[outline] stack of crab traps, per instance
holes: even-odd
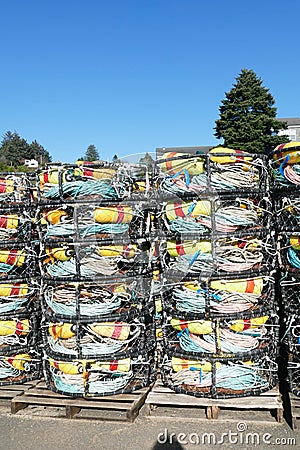
[[[134,391],[147,385],[152,381],[155,371],[153,308],[148,305],[151,300],[150,240],[151,218],[147,206],[147,198],[151,186],[147,168],[139,165],[113,164],[108,163],[94,164],[83,163],[74,165],[66,164],[46,167],[38,173],[37,187],[38,207],[37,218],[40,246],[40,254],[42,322],[41,326],[44,357],[44,374],[48,388],[59,393],[76,397],[102,396]]]
[[[274,205],[277,228],[279,266],[281,274],[279,285],[280,289],[282,302],[283,334],[282,339],[288,362],[288,374],[290,389],[295,395],[300,396],[300,314],[299,310],[300,302],[299,288],[300,284],[300,194],[299,190],[300,182],[300,142],[291,142],[277,146],[273,153],[273,159],[271,165],[273,176]]]
[[[38,349],[37,323],[38,317],[38,284],[35,280],[37,275],[36,254],[34,244],[34,235],[32,227],[32,208],[30,184],[26,175],[21,173],[0,173],[0,180],[0,385],[18,384],[39,378],[41,371],[41,359]]]
[[[274,387],[277,383],[277,368],[278,314],[274,291],[275,248],[274,237],[271,231],[272,206],[269,191],[269,181],[267,161],[263,155],[251,154],[227,148],[217,147],[204,154],[198,153],[195,147],[194,154],[167,150],[158,156],[157,194],[159,198],[159,208],[157,216],[159,235],[160,293],[163,313],[162,328],[163,336],[161,362],[161,374],[163,383],[175,391],[199,397],[221,398],[257,395]]]

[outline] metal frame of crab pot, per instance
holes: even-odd
[[[279,319],[278,315],[267,309],[263,316],[256,314],[241,314],[239,319],[218,318],[204,319],[198,321],[185,319],[180,316],[176,316],[168,317],[164,312],[162,325],[163,335],[163,347],[168,351],[174,353],[179,352],[185,355],[185,358],[204,358],[208,357],[213,360],[220,358],[225,358],[229,359],[238,357],[245,358],[257,357],[266,354],[272,354],[278,351]],[[229,351],[222,350],[220,333],[223,329],[235,333],[238,338],[239,332],[231,328],[235,326],[244,327],[244,330],[260,327],[265,327],[267,331],[258,342],[257,346],[251,349],[246,347],[244,351]],[[209,334],[213,337],[211,344],[215,346],[216,352],[186,350],[180,346],[180,339],[185,332],[189,338],[191,332],[189,326],[198,330],[196,333],[197,337]],[[268,318],[264,323],[256,325],[250,322],[268,316]],[[177,325],[176,330],[171,323],[171,320],[175,320]],[[201,323],[197,328],[197,322]],[[209,328],[213,331],[208,333]],[[200,332],[203,327],[203,333]]]
[[[74,283],[68,279],[63,282],[54,280],[42,280],[40,295],[40,300],[42,307],[43,315],[51,320],[55,318],[64,321],[70,321],[79,319],[86,320],[100,320],[108,318],[114,315],[121,315],[128,317],[133,314],[137,314],[144,310],[148,310],[151,303],[150,293],[151,283],[151,279],[141,277],[137,278],[120,276],[120,277],[107,278],[91,282],[81,281]],[[104,310],[97,314],[95,306],[93,308],[93,299],[90,289],[100,290],[102,289],[103,293],[113,297],[116,286],[123,286],[129,299],[121,296],[124,294],[121,290],[120,297],[120,304],[117,304],[114,308],[105,310],[105,299],[103,300]],[[62,290],[66,288],[74,291],[75,303],[74,314],[69,311],[60,313],[54,310],[50,303],[53,301],[53,297],[48,299],[47,292],[53,291],[59,297],[65,298],[66,294]],[[89,304],[87,300],[91,295],[91,313],[84,313],[82,307]],[[79,296],[86,291],[86,297]],[[101,292],[98,292],[99,297]]]
[[[2,206],[0,203],[0,228],[4,235],[5,230],[10,230],[6,232],[8,235],[7,237],[3,235],[0,239],[2,245],[13,243],[30,243],[34,237],[33,219],[34,215],[34,209],[33,205],[29,206],[9,204]]]
[[[293,355],[299,358],[300,360],[300,315],[296,316],[292,315],[287,319],[286,324],[286,332],[285,336],[284,341],[288,348],[288,352]]]
[[[162,290],[160,297],[162,302],[163,310],[170,316],[176,316],[180,315],[183,319],[195,320],[208,318],[233,319],[243,318],[247,314],[253,315],[254,314],[261,316],[267,311],[272,312],[278,310],[278,304],[275,295],[275,279],[268,275],[255,277],[244,277],[242,273],[237,275],[227,275],[223,277],[199,278],[186,279],[178,281],[172,281],[169,285],[166,279],[166,283],[162,283]],[[210,283],[216,281],[233,282],[237,282],[241,281],[249,285],[249,289],[253,289],[255,285],[255,278],[263,280],[263,286],[262,291],[256,303],[255,307],[240,311],[223,313],[219,311],[212,309],[211,305],[211,301],[216,292],[220,290],[211,289]],[[205,298],[204,312],[198,312],[188,311],[183,308],[179,310],[176,307],[176,301],[172,296],[175,288],[179,286],[184,286],[184,284],[194,284],[195,286],[200,284]],[[240,294],[242,298],[244,293],[231,291],[227,294]]]
[[[42,357],[39,349],[36,345],[31,347],[22,347],[16,348],[12,351],[8,352],[4,355],[0,355],[0,386],[26,383],[24,382],[40,379],[42,374]],[[4,377],[5,373],[4,370],[9,368],[11,370],[11,374]]]
[[[74,197],[65,194],[63,190],[63,184],[75,181],[86,181],[90,180],[99,181],[106,181],[117,188],[116,195],[113,202],[121,202],[128,198],[135,197],[136,200],[143,200],[147,198],[148,190],[140,191],[138,183],[149,177],[147,165],[132,165],[125,163],[116,163],[100,162],[102,163],[80,164],[50,164],[40,169],[36,173],[37,195],[38,204],[59,205],[67,201],[69,203],[94,203],[102,200],[106,201],[110,199],[98,194],[89,194],[78,197],[78,191]],[[56,185],[58,188],[58,195],[54,198],[45,197],[44,191],[41,185],[45,184]],[[95,178],[93,172],[104,171],[108,171],[109,177]],[[49,175],[55,171],[57,172],[57,178],[52,179],[52,184]],[[151,181],[149,181],[148,189],[151,187]],[[135,173],[132,172],[135,168]]]
[[[35,248],[35,242],[26,242],[20,243],[16,242],[7,244],[0,242],[0,256],[2,253],[4,259],[7,253],[7,259],[1,263],[5,264],[7,262],[12,263],[7,265],[10,265],[14,270],[12,269],[8,272],[2,271],[0,277],[0,281],[10,281],[15,282],[15,280],[20,278],[25,279],[31,278],[37,276],[37,256]],[[16,263],[21,262],[20,266],[16,265]]]
[[[163,384],[178,393],[182,393],[196,397],[209,398],[234,398],[260,395],[262,393],[272,389],[278,383],[277,370],[276,354],[268,354],[255,358],[250,358],[247,356],[236,358],[221,358],[212,360],[208,355],[204,358],[191,357],[187,359],[185,354],[179,353],[171,353],[167,351],[162,355],[161,372],[161,376]],[[218,387],[217,370],[224,365],[228,365],[228,369],[224,370],[227,383],[232,382],[237,373],[229,370],[235,367],[234,364],[250,368],[253,367],[255,375],[264,381],[264,385],[259,386],[251,386],[234,390],[227,387]],[[201,383],[209,365],[211,376],[211,386],[198,387],[194,384],[186,384],[182,382],[175,384],[172,378],[176,373],[171,366],[172,357],[178,358],[175,364],[179,365],[181,360],[183,368],[189,369]],[[255,364],[260,366],[255,369]],[[192,364],[188,363],[192,360]],[[226,375],[227,370],[229,375]]]
[[[12,352],[19,350],[23,348],[33,347],[37,343],[38,339],[38,317],[36,313],[26,312],[28,313],[24,313],[16,315],[17,314],[11,315],[13,314],[0,315],[0,355],[6,355]],[[13,323],[15,323],[15,327],[14,331],[10,334],[1,334],[10,329],[13,331]],[[13,336],[16,336],[16,343],[12,343]],[[7,338],[8,342],[5,344],[5,338]],[[9,339],[11,342],[9,343]]]
[[[24,206],[30,206],[32,201],[32,197],[31,186],[29,178],[29,174],[22,172],[0,172],[0,206],[5,206],[6,208],[8,204],[15,206],[19,205]],[[19,191],[17,188],[18,184],[10,184],[9,191],[12,187],[14,188],[11,192],[5,193],[6,186],[6,182],[3,180],[18,180],[20,184],[22,189]],[[2,194],[12,194],[6,196]],[[19,193],[23,191],[23,195]]]
[[[69,243],[64,240],[58,241],[53,241],[41,244],[39,261],[41,274],[44,279],[54,279],[58,281],[100,281],[115,276],[115,277],[126,274],[130,277],[135,276],[150,276],[151,272],[150,259],[150,245],[147,239],[141,238],[135,242],[127,241],[123,239],[107,239],[96,243],[91,241],[90,246],[88,246],[82,242],[73,242]],[[97,249],[104,249],[118,245],[124,247],[124,255],[136,246],[136,254],[129,258],[123,257],[122,261],[116,261],[117,266],[114,272],[110,274],[104,272],[92,273],[89,275],[83,275],[81,269],[81,262],[83,258],[97,253]],[[57,248],[61,249],[70,253],[70,259],[73,258],[74,266],[72,273],[51,275],[47,270],[47,264],[53,260],[53,249],[58,252]],[[114,257],[102,256],[103,260],[107,259],[107,261],[116,262],[113,260],[118,258],[118,254]]]
[[[252,154],[240,152],[239,154],[235,155],[229,152],[209,154],[210,153],[205,154],[201,153],[192,155],[184,153],[184,148],[179,150],[173,149],[173,151],[183,153],[181,156],[176,156],[169,158],[161,158],[156,161],[157,171],[158,172],[157,181],[158,191],[159,195],[164,195],[165,190],[161,188],[160,178],[163,181],[166,177],[173,178],[176,176],[175,167],[165,171],[160,167],[163,164],[167,164],[171,167],[173,162],[188,161],[190,160],[191,162],[202,159],[204,171],[207,175],[206,186],[204,189],[197,192],[184,192],[176,193],[177,197],[185,198],[205,194],[211,195],[212,192],[222,194],[232,193],[239,190],[228,187],[228,189],[221,189],[215,188],[212,184],[212,173],[213,169],[221,172],[223,168],[222,163],[217,166],[218,163],[213,161],[212,158],[222,158],[223,162],[226,158],[232,160],[232,167],[236,162],[244,164],[245,171],[249,171],[250,168],[254,166],[257,168],[259,176],[259,182],[256,188],[254,187],[249,188],[248,191],[255,192],[261,192],[266,193],[269,189],[269,180],[268,167],[267,165],[268,159],[266,155],[258,154]],[[248,161],[244,159],[250,156],[254,161]],[[184,171],[184,169],[178,169],[177,174]],[[244,191],[245,193],[247,191],[246,187]],[[237,161],[233,160],[237,157]]]
[[[279,181],[276,177],[274,172],[275,170],[279,170],[280,164],[279,164],[275,161],[271,161],[270,163],[271,181],[270,185],[274,195],[278,195],[287,196],[291,194],[296,194],[299,189],[299,185],[293,183],[289,181],[288,181],[285,177],[283,181]],[[289,164],[289,166],[293,166],[295,163],[293,164]]]
[[[0,295],[0,318],[4,315],[13,315],[19,317],[20,314],[33,313],[38,313],[40,308],[39,307],[39,298],[40,284],[38,283],[38,279],[30,278],[18,278],[11,280],[0,280],[0,294],[3,289],[7,290],[10,289],[11,291],[11,295]],[[24,298],[24,302],[18,307],[14,308],[13,306],[18,298]],[[2,308],[2,304],[4,306],[9,303],[11,304],[11,308]],[[28,292],[25,294],[22,293],[22,289],[28,289]]]
[[[299,397],[300,397],[300,355],[298,354],[299,355],[290,354],[289,356],[289,360],[287,364],[288,379],[290,392]]]
[[[279,281],[279,287],[282,299],[281,304],[283,312],[283,316],[287,319],[292,315],[298,317],[299,323],[300,321],[300,272],[296,273],[285,273]]]
[[[287,193],[284,189],[273,195],[274,211],[275,224],[278,232],[287,232],[300,231],[300,200],[299,189]],[[293,204],[293,202],[298,202],[298,206],[296,208]],[[298,212],[298,219],[297,216],[297,210]]]
[[[300,230],[298,231],[286,231],[282,233],[281,232],[277,233],[277,248],[278,262],[279,268],[283,271],[292,275],[300,274]],[[294,244],[290,243],[291,238],[295,240]],[[295,246],[299,246],[299,249],[296,249]],[[289,255],[289,251],[291,252]]]
[[[162,231],[168,236],[173,236],[179,238],[183,235],[194,234],[217,236],[219,234],[223,234],[227,233],[233,235],[242,231],[246,231],[260,233],[271,227],[272,213],[272,204],[271,199],[267,196],[262,197],[261,193],[253,192],[245,192],[241,190],[226,195],[212,194],[206,194],[202,195],[201,193],[197,196],[193,196],[189,199],[180,199],[175,196],[165,196],[159,206],[157,212],[158,232]],[[207,230],[201,232],[193,231],[174,231],[170,229],[172,222],[167,216],[166,209],[167,205],[172,205],[174,202],[174,209],[178,209],[178,216],[184,220],[189,218],[192,213],[193,205],[204,203],[208,206],[209,214],[203,216],[210,220],[211,227],[206,226]],[[221,208],[246,204],[247,207],[247,201],[250,206],[250,211],[252,207],[256,210],[260,210],[261,214],[257,221],[255,219],[255,224],[249,225],[238,225],[236,230],[220,231],[221,223],[217,224],[216,215]],[[185,204],[190,204],[190,213],[182,211],[182,205],[185,206]],[[241,212],[247,209],[240,206]]]
[[[52,321],[49,322],[45,317],[41,323],[42,345],[45,352],[49,357],[58,359],[63,358],[71,361],[75,359],[108,358],[120,359],[124,358],[130,354],[143,352],[144,350],[153,348],[155,344],[154,324],[146,324],[143,315],[125,319],[121,316],[101,321],[94,320],[93,322],[81,321],[64,322]],[[126,340],[119,340],[118,336],[125,331]],[[91,338],[90,344],[93,348],[88,349],[89,343],[82,342],[89,337]],[[96,346],[105,344],[105,339],[108,347],[104,350]],[[131,332],[134,336],[129,336]],[[73,347],[71,350],[70,343]],[[114,344],[118,345],[114,348]]]
[[[240,273],[245,277],[249,276],[274,273],[276,265],[276,251],[274,235],[268,231],[259,233],[244,230],[230,234],[226,233],[210,234],[181,234],[180,239],[169,238],[166,236],[161,236],[159,250],[159,254],[161,269],[163,273],[163,277],[170,280],[179,279],[188,276],[196,279],[198,276],[207,277],[217,276],[222,277],[229,273],[235,276]],[[262,263],[254,264],[251,268],[242,271],[240,267],[230,271],[218,267],[216,252],[223,240],[235,240],[245,247],[243,244],[246,238],[254,239],[259,239],[262,244],[260,250],[263,256]],[[193,265],[189,264],[186,274],[172,266],[178,258],[178,256],[185,255],[184,246],[185,241],[191,241],[195,247],[197,242],[205,241],[211,244],[211,252],[206,254],[211,254],[212,259],[210,267],[206,268],[202,264],[201,272],[188,270]],[[167,248],[167,242],[175,241],[176,252],[178,248],[181,255],[174,257],[169,254]],[[229,249],[234,249],[234,246],[227,245]],[[266,246],[270,246],[270,251],[266,251]],[[197,254],[197,249],[195,249],[194,258]],[[192,263],[198,258],[192,259]]]
[[[145,202],[137,201],[130,199],[125,202],[116,202],[106,201],[95,203],[71,203],[65,202],[60,205],[44,205],[38,208],[37,215],[37,221],[39,238],[41,242],[61,240],[63,236],[67,242],[77,242],[100,241],[103,239],[137,239],[142,237],[149,236],[151,230],[150,213]],[[103,224],[95,219],[95,214],[105,214],[105,208],[108,212],[112,211],[118,215],[117,221],[109,222],[107,218]],[[114,232],[114,226],[123,225],[122,221],[124,217],[128,229],[121,232],[118,231]],[[50,224],[51,214],[61,217],[55,217],[59,222],[54,224]],[[86,226],[86,230],[79,225],[87,219],[92,220]],[[73,226],[73,231],[66,227],[65,231],[60,229],[65,225],[69,225]],[[95,232],[87,231],[90,226],[96,226]],[[126,215],[132,216],[131,221],[126,221]],[[52,229],[56,234],[51,235]]]
[[[157,368],[157,359],[154,348],[139,353],[131,354],[119,361],[115,359],[99,357],[90,359],[78,360],[74,359],[71,363],[75,368],[76,374],[69,376],[70,383],[68,383],[68,375],[63,375],[61,368],[71,367],[64,365],[70,362],[63,358],[53,361],[45,352],[43,359],[43,370],[47,388],[57,393],[73,397],[101,397],[119,394],[129,393],[150,385],[155,381]],[[122,365],[126,365],[128,370],[131,371],[131,377],[125,381],[124,385],[118,386],[118,382],[122,377],[122,371],[117,369]],[[80,388],[72,392],[72,384],[77,377],[77,387],[80,382]],[[116,381],[116,386],[112,386],[108,389],[108,383]],[[98,381],[98,387],[94,382]],[[126,375],[127,372],[123,371]]]

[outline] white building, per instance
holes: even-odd
[[[290,141],[300,141],[300,118],[278,118],[277,120],[284,122],[286,122],[288,126],[287,130],[280,130],[277,135],[286,135],[289,137]]]
[[[38,161],[34,159],[29,159],[31,160],[26,159],[24,162],[24,165],[30,168],[38,168]]]

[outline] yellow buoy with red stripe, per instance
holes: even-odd
[[[28,366],[28,364],[31,360],[31,358],[29,354],[23,353],[25,354],[18,354],[13,356],[9,356],[4,358],[4,361],[10,365],[14,368],[20,371],[22,371],[27,370]]]
[[[108,361],[100,361],[92,362],[90,366],[91,370],[98,370],[96,369],[103,370],[107,370],[112,372],[116,371],[121,372],[129,372],[131,368],[131,359],[129,358],[124,358],[124,359]]]
[[[9,214],[5,215],[0,215],[0,228],[7,229],[15,229],[18,227],[19,223],[19,219],[18,215],[14,214]]]
[[[227,292],[242,293],[246,293],[258,295],[261,295],[264,285],[264,279],[261,277],[255,277],[255,278],[228,280],[224,279],[214,280],[210,282],[210,288],[217,290],[222,290]]]
[[[30,331],[30,327],[29,320],[27,319],[20,320],[16,319],[12,320],[0,320],[0,336],[7,336],[15,334],[16,335],[25,335],[29,333]]]
[[[79,171],[81,175],[87,178],[92,179],[98,180],[109,179],[111,180],[116,174],[116,169],[109,167],[90,167],[88,166],[93,164],[86,161],[79,160],[75,162],[77,163],[76,164],[81,167],[75,169],[75,175],[79,175],[80,174],[76,171]],[[96,162],[93,163],[96,164]]]
[[[211,212],[211,202],[204,200],[200,200],[193,202],[194,201],[184,202],[176,202],[168,203],[165,210],[168,220],[174,220],[179,217],[184,218],[187,216],[194,218],[196,218],[200,215],[210,216]]]
[[[296,250],[300,250],[300,236],[293,235],[295,236],[290,236],[290,245]]]
[[[169,321],[173,328],[179,331],[186,329],[188,329],[191,333],[196,334],[208,334],[212,332],[213,330],[212,326],[212,322],[210,320],[188,321],[180,319],[174,318],[173,318]]]
[[[57,360],[52,358],[48,358],[49,364],[61,372],[68,375],[77,375],[82,374],[90,370],[104,370],[126,372],[130,371],[131,363],[131,359],[127,358],[119,360],[106,361],[84,360],[79,360],[67,361]]]
[[[18,297],[22,297],[27,295],[28,293],[28,284],[25,283],[21,284],[17,284],[1,283],[0,286],[0,297],[12,297],[10,296]]]
[[[12,193],[15,189],[14,181],[10,179],[1,178],[0,181],[0,194],[7,193]]]
[[[21,267],[25,262],[26,257],[26,253],[25,250],[9,249],[11,250],[2,250],[1,248],[0,253],[0,263],[4,263],[9,265],[13,265],[19,267]]]
[[[52,225],[58,224],[63,222],[68,218],[68,214],[65,210],[55,209],[56,210],[51,210],[43,213],[42,218],[45,221],[51,224]]]
[[[229,164],[244,161],[253,161],[253,157],[250,153],[239,150],[223,147],[219,146],[221,147],[216,147],[210,150],[209,152],[210,160],[214,162],[216,162],[220,164]]]
[[[66,246],[67,247],[46,248],[45,251],[47,255],[51,258],[54,258],[60,261],[67,261],[71,259],[74,254],[74,250],[73,249]]]
[[[176,357],[173,356],[171,360],[171,364],[174,371],[178,372],[185,369],[193,369],[200,370],[200,369],[205,372],[209,372],[212,370],[212,366],[211,362],[203,360],[196,360],[184,359]],[[219,365],[220,367],[220,363],[216,363],[218,367]]]
[[[211,253],[212,247],[211,241],[204,240],[202,241],[191,241],[193,240],[179,241],[171,240],[167,242],[167,251],[171,257],[175,257],[185,255],[193,255],[198,252],[205,253]]]
[[[92,331],[98,335],[105,337],[107,337],[119,340],[126,340],[128,337],[130,333],[130,327],[131,326],[126,323],[122,322],[101,322],[97,323],[94,323],[89,325],[89,327]]]
[[[291,141],[293,142],[290,142],[278,145],[274,150],[273,157],[273,159],[279,163],[283,162],[284,159],[286,163],[291,164],[299,163],[300,161],[300,142],[295,141]]]
[[[131,206],[125,205],[114,205],[116,206],[97,207],[94,211],[94,218],[96,222],[105,224],[106,223],[123,223],[127,224],[131,223],[133,216],[133,211]]]
[[[265,324],[270,316],[263,316],[261,317],[254,318],[248,319],[239,319],[232,322],[231,321],[230,329],[237,332],[241,332],[248,329],[252,329],[257,328]]]
[[[86,371],[85,369],[87,361],[83,360],[65,361],[57,360],[52,358],[48,358],[49,364],[53,367],[62,372],[68,375],[76,375],[81,374]]]
[[[136,244],[131,244],[129,245],[110,245],[98,247],[97,248],[96,252],[101,256],[106,257],[123,257],[129,259],[134,257],[136,252],[137,246]]]
[[[72,337],[75,336],[76,332],[76,326],[75,324],[67,323],[50,323],[48,327],[49,334],[55,339],[61,338],[62,339],[67,339]]]
[[[163,172],[166,172],[171,175],[175,175],[182,170],[186,170],[190,175],[196,175],[204,172],[204,159],[198,156],[190,155],[184,153],[172,152],[167,152],[162,155],[160,159],[169,159],[171,160],[160,163],[160,166]],[[184,158],[180,159],[181,157],[185,157],[189,155],[189,158]],[[171,159],[173,158],[179,158],[177,159]]]

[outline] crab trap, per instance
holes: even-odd
[[[94,280],[97,278],[109,277],[127,274],[128,276],[143,275],[147,275],[150,270],[149,259],[149,242],[145,239],[141,239],[132,244],[129,239],[128,243],[124,240],[104,240],[96,244],[70,243],[59,241],[51,244],[49,243],[41,246],[40,265],[42,276],[49,279],[54,279],[59,281],[87,279]]]
[[[298,315],[290,315],[285,322],[285,326],[286,330],[284,336],[284,341],[288,348],[288,352],[291,354],[296,356],[300,358],[300,316],[298,312]]]
[[[4,355],[0,355],[0,386],[7,385],[24,383],[28,381],[39,379],[41,377],[42,361],[40,353],[36,347],[22,347],[9,352]]]
[[[169,283],[166,279],[161,285],[161,298],[164,311],[169,315],[180,316],[185,319],[193,319],[214,317],[233,318],[238,318],[243,314],[247,313],[263,314],[268,308],[275,309],[275,280],[269,276],[261,276],[244,278],[241,274],[239,277],[229,276],[222,278],[210,278],[189,280]]]
[[[33,234],[32,223],[32,217],[33,215],[30,207],[19,207],[13,206],[9,207],[8,206],[4,207],[0,208],[0,237],[1,245],[5,244],[14,243],[21,243],[30,242],[32,238]]]
[[[277,364],[274,356],[270,354],[259,357],[246,357],[235,359],[227,359],[213,360],[208,357],[204,358],[186,358],[186,356],[179,353],[174,354],[166,353],[162,356],[161,371],[162,383],[176,392],[191,395],[196,397],[217,398],[223,398],[253,396],[258,395],[275,387],[277,383]]]
[[[273,184],[273,189],[282,191],[283,188],[288,191],[292,191],[296,189],[300,184],[300,142],[287,142],[289,143],[282,144],[276,147],[273,153],[273,161],[271,165]]]
[[[252,232],[260,232],[265,229],[270,228],[270,221],[272,216],[271,203],[268,197],[263,197],[257,193],[249,194],[241,192],[225,196],[202,196],[194,199],[184,200],[178,198],[174,198],[169,201],[162,202],[157,213],[159,229],[170,235],[194,234],[198,233],[202,234],[209,233],[233,233],[240,230],[248,230]]]
[[[281,279],[279,283],[280,290],[282,298],[282,306],[283,312],[285,317],[296,316],[300,319],[300,274],[295,273],[291,274],[287,272]]]
[[[133,278],[123,277],[100,280],[96,283],[88,282],[75,282],[77,283],[48,281],[43,284],[41,294],[41,303],[44,316],[68,321],[76,319],[95,320],[107,319],[115,314],[128,317],[139,312],[148,305],[150,292],[151,279],[141,277]]]
[[[0,282],[0,317],[6,314],[12,314],[17,315],[35,311],[38,309],[39,288],[36,281],[32,279],[31,280],[27,280],[23,278],[18,279],[14,279],[13,282]]]
[[[104,358],[80,359],[67,360],[66,358],[56,359],[52,358],[45,354],[44,357],[44,374],[47,386],[51,390],[58,393],[75,397],[96,397],[107,396],[116,394],[129,393],[151,384],[154,380],[156,376],[156,362],[153,350],[145,351],[139,354],[131,355],[121,359]]]
[[[0,205],[7,207],[8,204],[15,206],[19,204],[28,206],[30,204],[31,200],[30,183],[28,177],[25,173],[0,172]]]
[[[283,270],[289,272],[293,272],[298,273],[300,268],[300,232],[287,232],[283,233],[278,233],[278,259],[279,267]]]
[[[103,357],[110,358],[114,357],[118,359],[124,357],[130,353],[143,351],[146,348],[153,348],[155,341],[154,330],[153,325],[145,323],[145,318],[141,315],[127,319],[120,316],[113,316],[108,320],[100,322],[95,321],[91,322],[80,321],[66,322],[48,322],[45,318],[41,324],[43,343],[43,347],[48,356],[56,358],[63,358],[67,356],[71,358],[92,358]]]
[[[161,263],[165,278],[175,279],[174,277],[182,278],[185,276],[211,276],[218,275],[223,276],[227,273],[231,273],[258,274],[270,273],[275,267],[275,250],[274,239],[271,234],[253,234],[241,231],[239,235],[225,236],[216,236],[212,239],[204,235],[198,236],[190,234],[188,238],[174,239],[162,239],[159,250]]]
[[[99,200],[112,200],[119,201],[130,197],[136,192],[141,192],[146,196],[150,188],[150,184],[146,166],[139,165],[133,171],[133,165],[123,163],[117,164],[108,163],[92,164],[68,164],[52,165],[38,172],[37,189],[38,204],[49,203],[55,204],[67,201],[70,202],[99,202]]]
[[[300,361],[299,352],[298,355],[291,355],[290,359],[287,366],[288,372],[288,376],[289,386],[290,392],[299,397],[300,397]]]
[[[157,165],[160,172],[157,182],[159,192],[162,196],[171,194],[184,198],[202,194],[211,194],[212,192],[225,193],[229,193],[238,190],[257,192],[267,192],[269,183],[267,165],[267,160],[265,155],[250,154],[245,152],[219,147],[213,149],[207,154],[199,154],[193,155],[184,153],[172,152],[165,152],[157,161]]]
[[[39,235],[41,241],[66,239],[66,241],[84,242],[104,239],[127,238],[136,239],[148,235],[150,232],[151,221],[149,212],[143,202],[136,202],[128,201],[125,203],[85,204],[69,204],[65,203],[57,207],[42,208],[38,213]]]
[[[286,195],[281,192],[274,196],[274,209],[277,228],[279,232],[287,232],[300,231],[300,202],[299,193],[297,194],[296,192]]]
[[[238,319],[209,319],[189,320],[174,316],[168,318],[165,313],[162,327],[164,348],[172,352],[181,352],[187,356],[204,357],[208,354],[210,358],[219,358],[217,357],[229,358],[248,355],[250,357],[256,356],[268,353],[274,353],[277,349],[279,326],[279,319],[277,315],[271,312],[266,313],[262,316],[244,314]]]
[[[35,276],[37,268],[37,258],[33,243],[24,244],[20,243],[1,244],[0,249],[0,278],[5,279],[13,280],[21,277],[27,279]]]
[[[5,314],[0,316],[0,354],[4,355],[8,352],[20,349],[23,347],[29,347],[35,345],[37,341],[37,318],[35,314],[30,314],[26,314],[12,315]]]

